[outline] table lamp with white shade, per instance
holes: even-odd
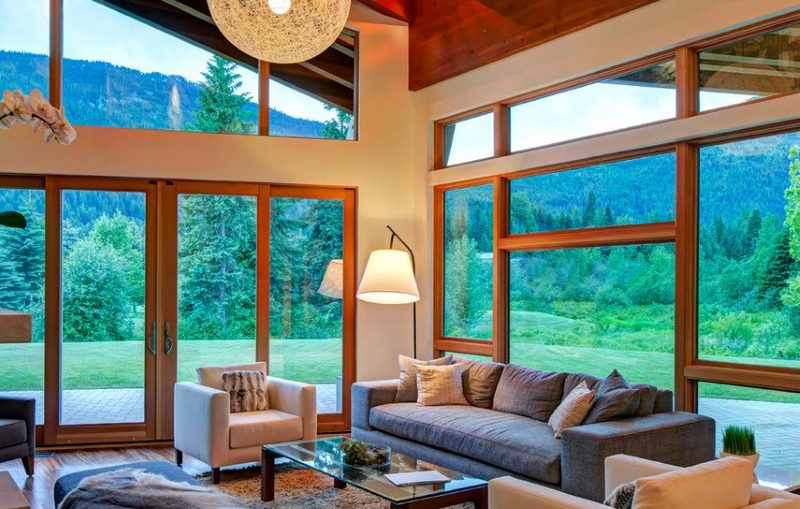
[[[388,224],[387,228],[392,233],[389,249],[376,250],[371,253],[357,293],[357,298],[366,302],[395,305],[412,303],[413,321],[413,355],[417,358],[416,302],[420,299],[415,277],[415,262],[413,252],[408,245]],[[408,252],[392,249],[395,238],[406,248]]]

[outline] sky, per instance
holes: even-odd
[[[64,58],[102,61],[147,72],[157,72],[169,75],[179,75],[195,82],[203,81],[202,73],[211,54],[179,39],[89,0],[64,0]],[[0,32],[0,49],[45,54],[49,53],[49,0],[0,0],[0,18],[3,22],[3,28]],[[270,87],[270,106],[296,117],[324,121],[334,117],[335,113],[324,109],[323,103],[271,80]],[[239,67],[243,85],[241,89],[254,99],[258,97],[258,74]]]
[[[676,95],[674,89],[600,82],[535,100],[510,108],[511,151],[518,151],[625,128],[675,117],[676,107]],[[493,116],[488,114],[463,121],[457,124],[448,162],[449,165],[490,157],[493,153]],[[744,102],[752,97],[748,95],[713,92],[700,92],[700,111]]]

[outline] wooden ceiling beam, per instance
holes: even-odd
[[[358,0],[364,5],[384,15],[409,23],[412,21],[412,13],[411,0]]]
[[[205,0],[94,0],[108,7],[204,49],[222,56],[252,71],[258,72],[258,60],[240,50],[227,40],[213,23]],[[271,65],[271,74],[280,82],[303,93],[349,112],[353,111],[354,70],[352,45],[344,36],[333,46],[309,61],[296,64]]]

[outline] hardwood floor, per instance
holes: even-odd
[[[126,448],[82,450],[46,453],[47,456],[36,456],[34,477],[26,477],[21,460],[0,463],[0,470],[8,470],[15,481],[31,504],[32,509],[54,509],[53,496],[53,486],[58,478],[68,473],[118,464],[143,461],[163,461],[174,462],[174,449],[170,447],[149,447],[145,448]],[[184,456],[183,470],[192,475],[210,471],[210,467],[188,456]]]

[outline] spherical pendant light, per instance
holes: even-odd
[[[225,37],[239,49],[260,60],[275,63],[294,63],[306,61],[320,54],[333,44],[340,34],[348,18],[351,4],[351,0],[208,0],[211,15],[216,24]]]

